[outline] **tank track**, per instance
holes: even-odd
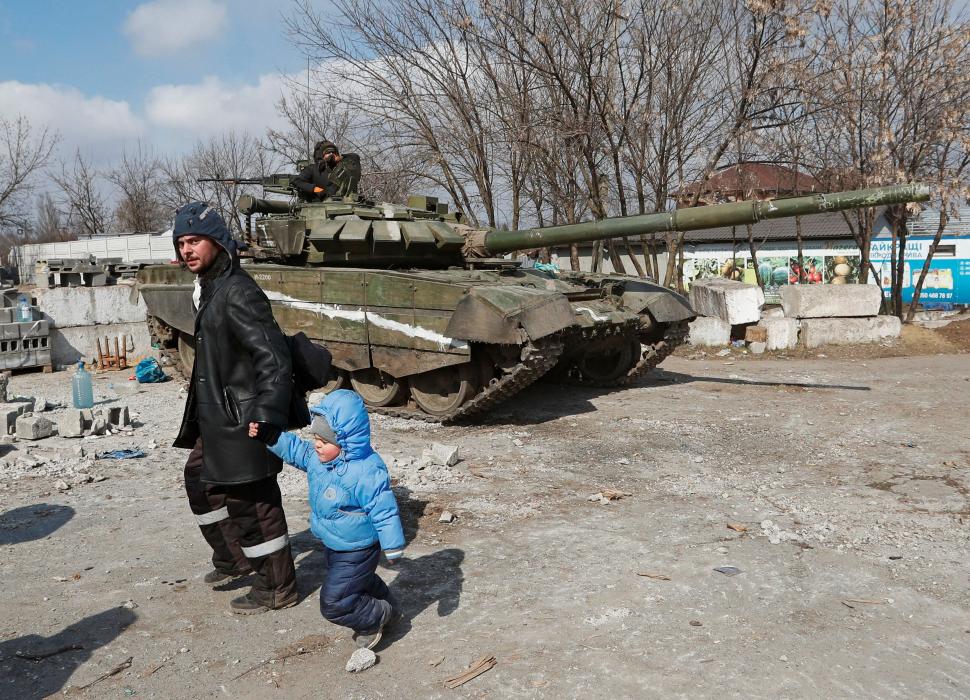
[[[177,339],[177,331],[153,316],[148,316],[147,323],[152,344],[157,347],[161,356],[165,361],[161,364],[166,364],[172,367],[178,378],[185,382],[190,381],[190,373],[187,373],[178,348]]]
[[[419,408],[407,406],[387,407],[377,407],[367,406],[369,411],[383,415],[420,420],[432,423],[454,423],[489,410],[522,390],[540,378],[556,364],[564,346],[561,338],[557,334],[529,344],[525,348],[527,356],[503,377],[494,379],[480,392],[454,412],[444,416],[435,416],[424,413]]]
[[[657,367],[660,363],[673,353],[676,348],[686,342],[688,331],[688,325],[686,321],[669,323],[662,339],[655,343],[647,345],[638,363],[628,371],[627,375],[619,380],[619,385],[627,385]]]
[[[613,388],[627,386],[655,368],[679,346],[686,341],[688,330],[687,321],[669,323],[660,341],[650,344],[644,344],[640,359],[626,374],[608,382],[597,381],[586,379],[577,373],[569,375],[565,381],[571,385],[604,388]],[[631,334],[630,338],[631,342],[636,341],[636,334]]]

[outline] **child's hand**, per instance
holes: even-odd
[[[253,438],[257,437],[258,433],[258,423],[254,422],[249,423],[248,436]]]

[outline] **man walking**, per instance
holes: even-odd
[[[292,368],[287,341],[274,320],[268,299],[248,274],[240,268],[236,246],[222,217],[204,202],[191,202],[178,209],[172,231],[177,257],[196,275],[195,363],[180,431],[173,445],[193,449],[185,468],[186,488],[193,513],[213,551],[214,570],[204,578],[211,585],[251,571],[256,575],[250,592],[231,601],[232,612],[250,614],[292,606],[298,601],[294,566],[290,550],[281,494],[276,479],[283,463],[266,448],[286,429],[291,396]],[[257,438],[248,438],[249,422],[258,423]]]

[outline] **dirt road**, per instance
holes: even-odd
[[[180,485],[184,452],[169,447],[184,397],[175,382],[139,389],[118,379],[97,379],[96,398],[123,400],[138,412],[135,434],[76,441],[56,438],[9,447],[0,464],[0,552],[4,608],[0,629],[0,697],[21,698],[68,692],[77,697],[389,698],[514,697],[957,697],[970,695],[970,592],[968,585],[970,359],[965,354],[877,359],[701,360],[671,358],[647,382],[611,393],[538,384],[478,426],[444,428],[376,417],[374,442],[391,466],[409,537],[408,558],[397,571],[380,570],[404,604],[408,618],[378,650],[379,665],[357,676],[343,671],[353,647],[347,633],[320,618],[317,591],[325,573],[320,546],[309,533],[300,473],[285,476],[286,503],[304,601],[295,608],[253,617],[232,616],[226,605],[242,589],[214,591],[202,585],[208,552],[192,520]],[[10,391],[67,401],[69,375],[14,376]],[[459,445],[463,460],[450,469],[412,463],[431,442]],[[442,682],[485,654],[497,658],[494,669],[451,691]],[[124,461],[92,460],[92,453],[133,445],[148,450],[146,458]],[[605,504],[588,499],[605,488],[630,494]],[[451,525],[437,523],[442,508],[458,515]],[[714,571],[722,566],[741,570],[734,576]]]

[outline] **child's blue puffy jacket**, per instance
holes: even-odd
[[[330,550],[345,551],[363,549],[378,541],[389,559],[400,557],[405,543],[399,512],[386,466],[371,446],[369,417],[362,400],[356,393],[346,390],[335,390],[310,409],[311,413],[323,416],[333,428],[342,454],[331,462],[321,463],[312,443],[285,432],[270,449],[285,462],[308,473],[311,530]]]

